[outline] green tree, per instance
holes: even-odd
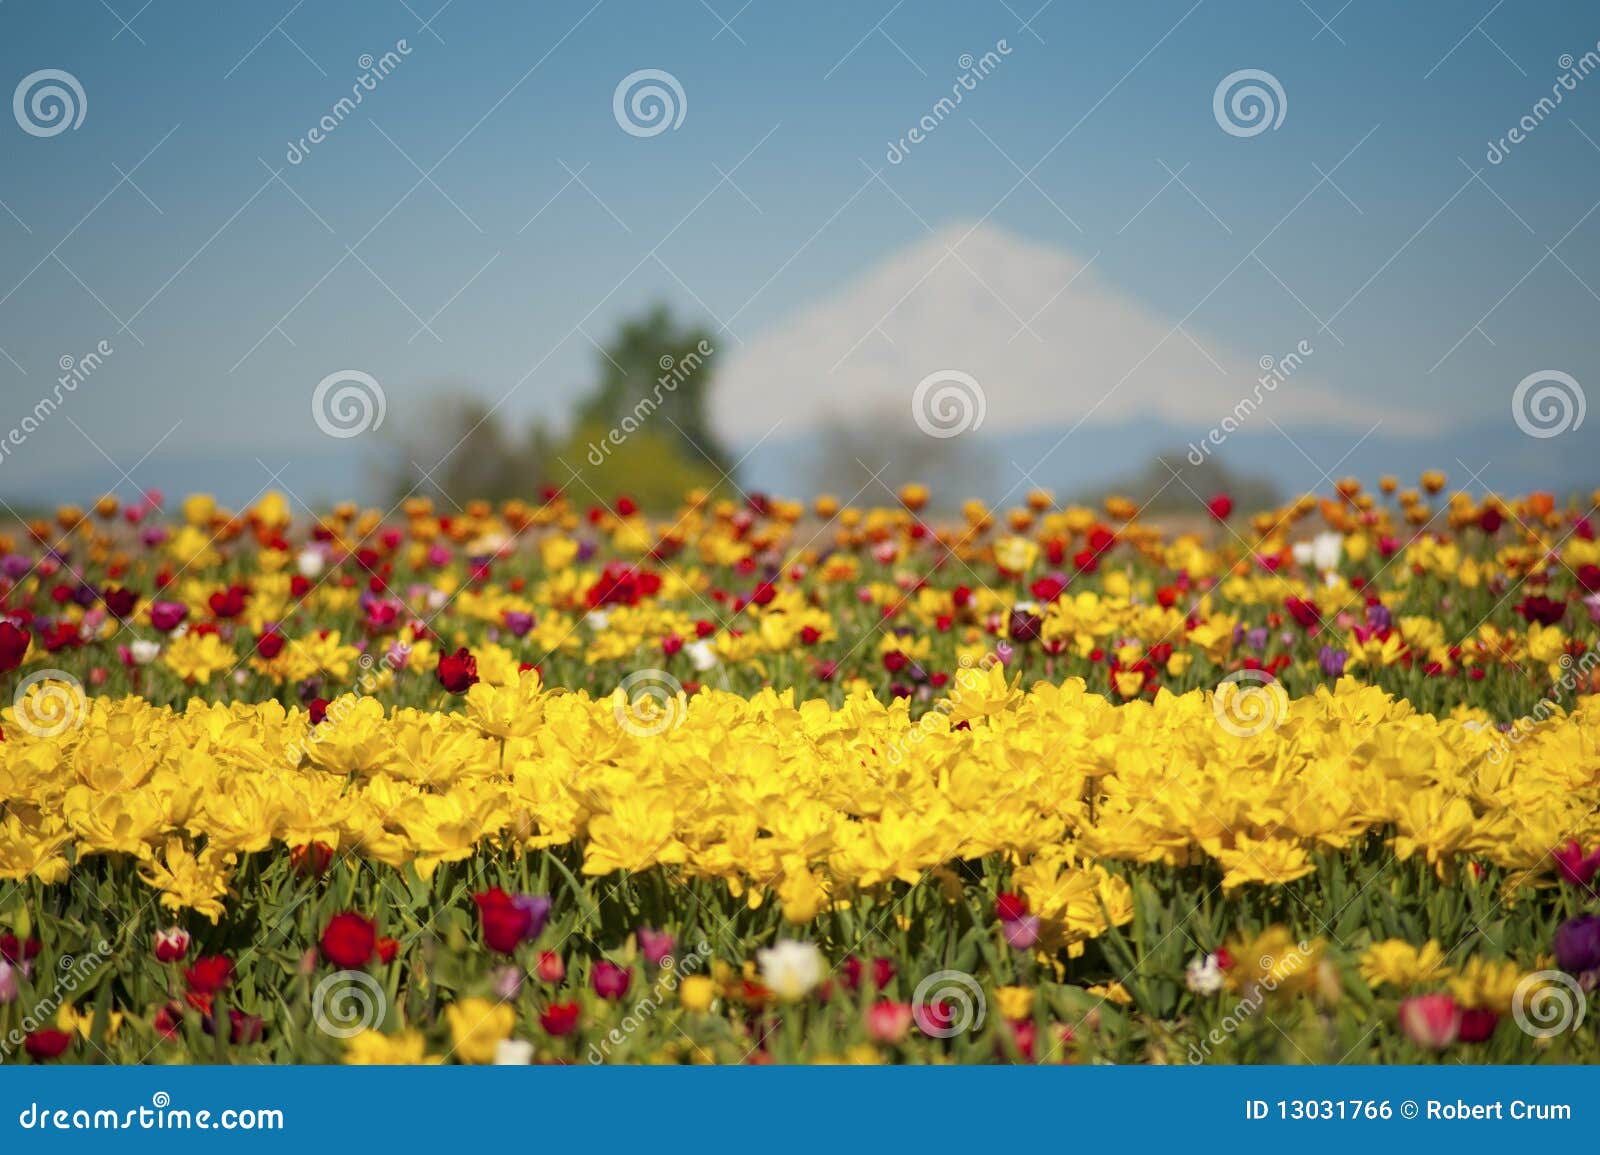
[[[642,317],[625,321],[599,356],[599,384],[578,406],[573,424],[580,428],[618,429],[651,425],[653,434],[678,443],[680,456],[691,462],[705,462],[720,473],[732,472],[733,459],[712,427],[709,399],[717,361],[717,348],[712,331],[700,325],[680,326],[666,305],[657,305]]]

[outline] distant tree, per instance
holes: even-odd
[[[968,442],[967,435],[945,438],[932,437],[915,426],[906,411],[897,410],[869,412],[848,419],[836,416],[829,419],[819,433],[810,470],[812,491],[830,493],[838,498],[863,504],[884,502],[905,483],[916,482],[928,486],[934,506],[949,508],[970,497],[985,495],[993,478],[989,461]]]
[[[501,413],[474,396],[436,396],[410,424],[398,425],[380,470],[380,484],[391,505],[410,492],[442,497],[458,507],[473,499],[532,498],[547,484],[559,485],[577,503],[610,502],[625,493],[644,509],[672,508],[689,488],[712,488],[734,463],[710,425],[709,396],[717,352],[710,329],[679,325],[665,306],[657,306],[640,318],[625,321],[600,355],[598,383],[577,404],[566,435],[558,437],[539,421],[519,435],[509,428]]]
[[[680,326],[666,306],[658,305],[640,318],[626,321],[599,355],[599,383],[575,410],[575,426],[607,430],[650,425],[654,434],[677,442],[684,460],[705,462],[722,474],[733,471],[733,459],[712,427],[709,399],[717,361],[715,334],[703,326]]]
[[[1278,506],[1282,499],[1278,486],[1268,478],[1237,474],[1215,457],[1208,457],[1196,466],[1184,450],[1158,455],[1139,472],[1105,488],[1081,495],[1081,500],[1096,504],[1112,494],[1126,497],[1148,513],[1182,513],[1205,514],[1205,503],[1218,494],[1228,493],[1238,511],[1250,513]]]
[[[550,436],[540,422],[531,424],[520,438],[509,431],[501,414],[477,397],[435,396],[414,421],[398,427],[380,469],[380,483],[390,505],[410,493],[439,497],[458,507],[476,498],[498,501],[536,494],[552,448]]]
[[[544,477],[575,504],[612,506],[625,494],[641,509],[661,513],[675,508],[690,490],[721,491],[723,496],[738,496],[731,483],[721,483],[721,474],[702,458],[684,456],[681,441],[671,428],[640,427],[615,439],[609,437],[613,430],[585,424],[574,429],[567,439],[550,450]]]

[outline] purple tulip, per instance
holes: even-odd
[[[1572,974],[1579,975],[1600,969],[1600,915],[1586,914],[1569,920],[1558,927],[1554,940],[1554,948],[1557,961],[1562,970]]]
[[[495,969],[491,974],[492,988],[497,996],[503,1001],[509,1001],[515,999],[521,991],[523,975],[520,969],[514,966],[504,966]]]
[[[517,894],[512,901],[514,906],[525,912],[528,918],[528,925],[523,935],[524,942],[537,939],[547,923],[551,911],[552,901],[549,897],[527,894]]]
[[[1023,950],[1033,947],[1039,937],[1041,921],[1037,915],[1025,915],[1016,919],[1002,921],[1002,931],[1008,942],[1014,949]]]
[[[1323,671],[1327,676],[1335,678],[1343,676],[1348,655],[1344,650],[1336,650],[1324,645],[1319,652],[1319,663]]]
[[[504,618],[505,627],[514,636],[520,638],[526,635],[534,625],[534,618],[532,614],[519,611],[506,611]]]
[[[669,932],[661,931],[645,926],[640,926],[637,933],[642,954],[651,965],[660,967],[665,960],[670,958],[675,946],[675,937]]]

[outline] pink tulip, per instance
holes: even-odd
[[[1570,839],[1565,847],[1552,850],[1551,855],[1556,861],[1558,872],[1565,881],[1577,887],[1586,888],[1600,869],[1600,846],[1585,855],[1579,842]]]
[[[1409,1039],[1420,1047],[1432,1050],[1443,1050],[1456,1041],[1462,1025],[1462,1009],[1450,994],[1437,993],[1410,997],[1401,1002],[1398,1012],[1399,1024]]]
[[[868,1034],[876,1042],[891,1044],[901,1043],[909,1033],[913,1020],[913,1008],[908,1004],[889,1001],[878,1001],[866,1010],[865,1023]]]
[[[631,972],[607,960],[599,960],[591,971],[591,985],[597,995],[609,1000],[617,1000],[625,996],[631,983]]]

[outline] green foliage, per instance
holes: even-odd
[[[683,457],[678,439],[648,427],[611,439],[609,429],[593,422],[576,428],[569,439],[550,453],[549,483],[562,488],[568,499],[578,506],[599,502],[613,507],[619,495],[628,495],[642,510],[667,512],[677,505],[685,492],[695,488],[712,489],[721,476],[710,464]]]
[[[387,504],[393,505],[414,492],[441,498],[458,507],[471,500],[533,499],[546,484],[572,489],[577,501],[610,501],[625,492],[645,509],[670,509],[687,489],[712,486],[733,470],[733,460],[711,426],[709,395],[717,358],[712,332],[704,327],[679,325],[664,305],[640,317],[623,323],[598,358],[598,381],[574,407],[570,434],[558,437],[543,421],[535,421],[520,434],[509,428],[503,410],[472,396],[437,396],[392,441],[378,475]]]

